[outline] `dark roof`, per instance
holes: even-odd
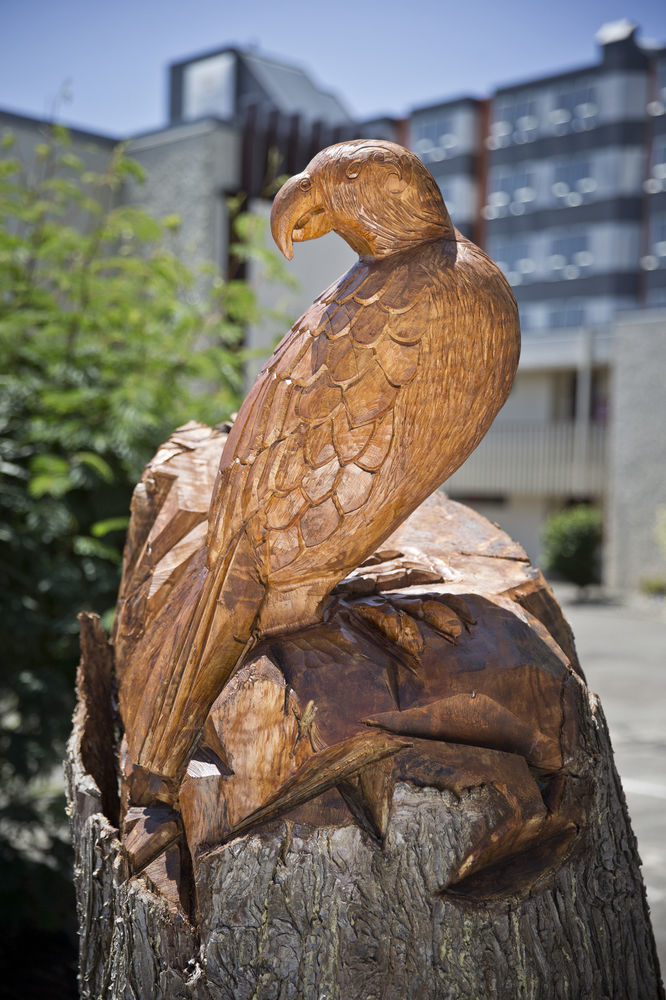
[[[243,62],[280,111],[290,115],[297,113],[313,121],[318,120],[331,124],[347,123],[353,120],[341,102],[334,95],[320,89],[302,69],[249,51],[245,51],[240,54]]]
[[[115,146],[118,142],[122,141],[120,137],[114,137],[73,127],[63,122],[54,122],[0,109],[0,124],[9,126],[13,124],[17,126],[48,127],[55,125],[62,125],[74,138],[86,141],[92,141],[107,146]]]
[[[600,64],[594,64],[553,74],[546,76],[533,78],[521,82],[510,84],[497,88],[492,96],[495,97],[516,91],[534,89],[560,82],[564,82],[571,79],[576,79],[586,75],[594,76],[598,76],[601,68]]]
[[[625,33],[621,32],[614,37],[609,36],[608,40],[600,43],[602,59],[596,63],[496,88],[495,96],[525,89],[533,89],[589,75],[596,75],[607,72],[645,70],[648,64],[649,57],[646,51],[635,39],[636,27],[624,22],[618,22],[617,26],[622,28]],[[604,25],[597,35],[598,40],[604,31],[614,28],[616,25]]]
[[[443,111],[450,110],[457,106],[467,106],[471,108],[476,108],[483,103],[483,99],[465,95],[458,97],[423,105],[419,105],[410,109],[409,113],[410,117],[414,115],[428,112]]]
[[[298,114],[311,121],[320,120],[328,124],[346,124],[353,121],[348,111],[336,96],[321,89],[302,68],[248,49],[226,46],[173,63],[170,67],[172,81],[178,80],[183,71],[190,65],[222,54],[233,53],[252,77],[259,89],[277,109],[287,115]]]

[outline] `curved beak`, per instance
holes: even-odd
[[[290,178],[278,192],[274,199],[271,214],[271,230],[275,243],[286,258],[293,259],[293,243],[316,238],[330,232],[332,227],[323,204],[318,200],[317,186],[306,171]]]

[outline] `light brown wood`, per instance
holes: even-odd
[[[250,647],[268,635],[322,621],[332,589],[376,550],[399,524],[462,463],[480,440],[508,395],[519,356],[519,325],[515,299],[499,269],[453,227],[435,181],[415,155],[389,142],[353,141],[325,149],[275,196],[271,222],[277,245],[289,257],[293,240],[307,240],[334,230],[361,255],[357,265],[320,296],[279,345],[246,398],[225,445],[208,509],[187,475],[175,475],[192,434],[201,433],[201,459],[209,475],[206,431],[188,430],[181,442],[175,440],[155,463],[134,503],[138,523],[127,560],[116,635],[120,675],[119,694],[129,756],[140,792],[130,795],[137,805],[148,793],[172,805],[212,704]],[[139,514],[160,504],[154,523]],[[136,578],[150,571],[147,589]],[[402,627],[416,634],[405,612]]]
[[[235,1000],[243,996],[327,996],[334,1000],[477,997],[591,998],[663,996],[638,858],[600,706],[586,687],[566,626],[553,595],[518,545],[479,515],[437,493],[422,505],[351,578],[337,588],[321,622],[263,639],[251,652],[215,701],[180,789],[181,819],[165,806],[128,804],[132,768],[113,747],[112,651],[96,618],[84,616],[78,706],[68,765],[81,945],[81,997]],[[194,425],[180,431],[160,474],[176,463],[190,481],[213,484],[196,451],[223,447],[226,434]],[[105,783],[121,768],[125,847],[106,810],[118,809]],[[143,549],[126,600],[150,593],[151,575]],[[168,494],[138,513],[148,535]],[[183,824],[186,837],[169,844],[174,822]],[[468,743],[460,743],[459,727],[471,719]],[[152,861],[153,837],[168,845]],[[129,878],[128,861],[141,870]]]
[[[213,927],[226,893],[250,913],[258,905],[251,886],[244,900],[227,883],[239,874],[230,859],[248,860],[264,873],[264,857],[287,830],[275,865],[315,857],[334,895],[357,883],[351,859],[363,856],[358,878],[419,927],[418,906],[403,898],[390,866],[406,864],[409,882],[423,882],[421,909],[434,899],[449,907],[502,905],[549,890],[588,853],[598,862],[600,821],[599,760],[590,700],[569,633],[550,591],[520,548],[489,522],[434,492],[479,442],[510,390],[520,348],[517,312],[510,290],[495,265],[453,229],[435,183],[415,156],[389,143],[355,142],[326,149],[277,195],[271,221],[276,242],[289,257],[293,243],[335,230],[360,253],[360,261],[318,299],[282,341],[254,384],[233,425],[218,431],[192,423],[178,430],[148,466],[135,494],[114,638],[123,739],[118,749],[123,860],[133,878],[201,928]],[[229,927],[252,922],[228,912],[211,938],[207,968],[213,969]],[[233,973],[255,991],[242,943],[232,957]],[[363,973],[337,938],[324,941],[354,966],[357,990]],[[369,898],[357,917],[362,926],[372,906]],[[413,829],[427,830],[427,851]],[[422,933],[434,939],[435,917]],[[297,933],[287,951],[303,946]],[[318,992],[330,984],[313,976]],[[308,890],[320,897],[317,878]]]
[[[196,867],[200,853],[243,832],[285,816],[315,826],[356,824],[380,841],[385,835],[397,781],[409,781],[459,793],[461,788],[492,786],[503,802],[496,821],[460,856],[458,872],[448,877],[458,882],[522,852],[529,858],[547,840],[549,862],[566,850],[585,823],[585,803],[590,792],[571,773],[571,761],[582,753],[580,734],[584,689],[572,646],[567,655],[548,629],[567,637],[557,607],[540,574],[529,566],[523,550],[483,519],[436,494],[421,506],[381,547],[334,589],[320,621],[260,639],[212,705],[180,789],[168,799],[163,779],[132,763],[123,745],[121,765],[127,855],[134,870],[143,870],[174,837],[177,813],[154,804],[160,798],[181,809],[186,845]],[[139,558],[128,545],[127,562],[134,569],[123,587],[123,601],[150,619],[153,581],[167,559],[177,579],[198,545],[195,535],[179,512],[180,475],[202,495],[214,489],[215,452],[224,453],[226,434],[192,424],[178,430],[147,469],[137,495],[155,497],[150,514],[144,504],[137,514],[146,531]],[[173,547],[154,565],[150,559],[151,519],[163,533],[165,504],[169,503]],[[171,481],[173,493],[148,487],[159,479]],[[117,648],[124,651],[127,638],[118,628]],[[151,830],[134,819],[150,816]]]

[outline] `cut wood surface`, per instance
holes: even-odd
[[[636,847],[600,706],[585,684],[568,625],[544,580],[515,543],[481,516],[436,493],[332,593],[321,622],[267,637],[254,647],[211,707],[198,746],[172,804],[138,806],[127,794],[130,782],[144,780],[114,737],[119,731],[111,674],[122,684],[137,637],[151,624],[162,591],[191,569],[226,434],[193,423],[175,433],[149,466],[136,490],[113,648],[94,616],[83,617],[79,697],[68,761],[81,941],[82,997],[303,998],[376,1000],[429,997],[641,998],[663,996]]]
[[[476,447],[509,394],[519,357],[520,330],[515,299],[501,269],[454,228],[435,180],[414,153],[388,141],[356,140],[324,149],[274,199],[270,225],[278,247],[290,258],[293,243],[336,231],[360,255],[357,263],[320,296],[285,336],[259,374],[232,426],[217,431],[194,423],[178,429],[147,468],[134,496],[112,651],[94,618],[84,619],[79,708],[71,748],[70,776],[82,939],[81,981],[84,995],[236,998],[637,997],[660,994],[656,957],[636,853],[602,718],[577,661],[573,641],[545,581],[502,530],[436,491]]]
[[[516,301],[502,270],[454,227],[435,179],[412,151],[388,141],[369,139],[338,143],[319,152],[301,173],[289,179],[273,199],[271,229],[279,249],[289,258],[294,243],[336,231],[361,258],[320,296],[286,334],[260,372],[241,407],[219,459],[214,488],[204,498],[196,488],[197,469],[168,445],[136,505],[146,510],[167,496],[150,528],[138,517],[133,557],[150,570],[150,586],[120,605],[119,705],[125,731],[127,757],[136,770],[130,784],[132,803],[144,805],[149,794],[171,805],[199,741],[209,710],[255,638],[320,622],[332,588],[371,556],[409,515],[461,465],[482,439],[510,392],[520,353],[520,328]],[[197,453],[206,467],[213,452],[202,441]],[[401,619],[416,642],[418,628]]]

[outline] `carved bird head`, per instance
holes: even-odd
[[[439,189],[431,174],[412,152],[392,142],[377,140],[356,140],[329,146],[316,155],[303,172],[289,179],[275,197],[271,214],[271,228],[276,244],[288,260],[293,258],[293,243],[316,238],[334,230],[363,258],[380,258],[434,239],[455,239],[453,226]]]

